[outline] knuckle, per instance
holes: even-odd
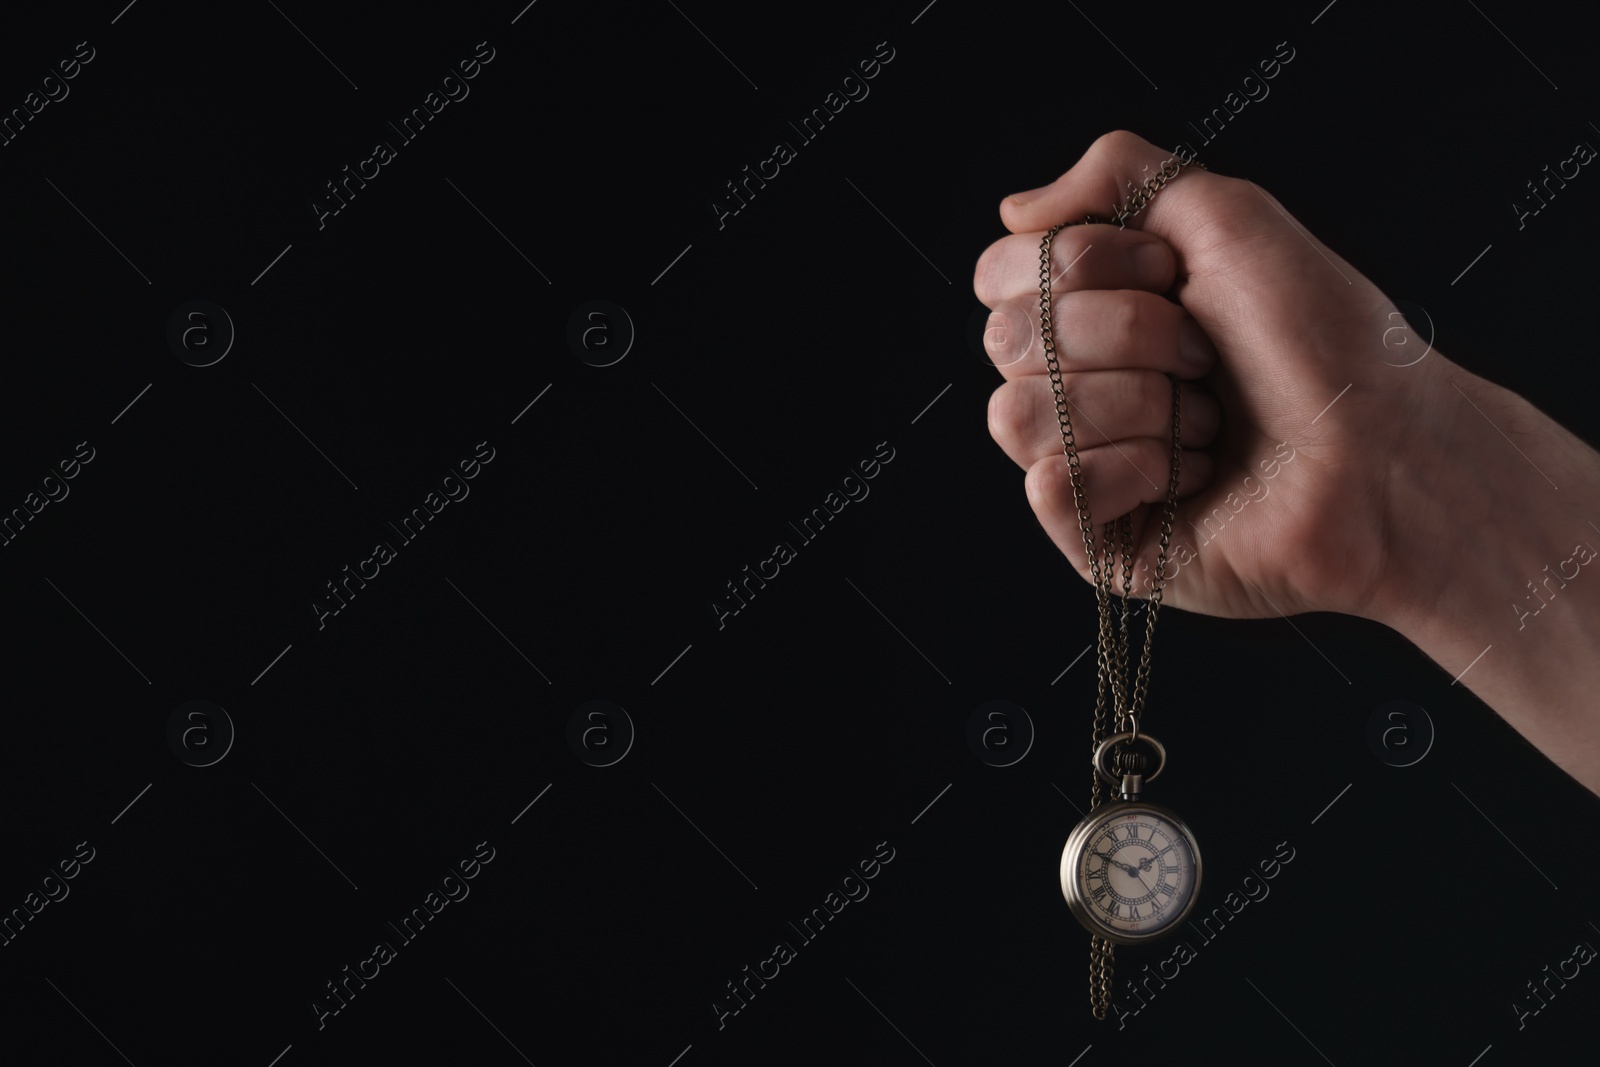
[[[1084,268],[1078,265],[1091,246],[1088,238],[1081,231],[1080,227],[1072,226],[1060,231],[1052,242],[1050,267],[1053,283],[1068,286],[1065,294],[1075,291],[1069,287],[1080,282]],[[1032,244],[1036,249],[1038,241]],[[1035,280],[1034,287],[1038,284]]]
[[[991,261],[995,246],[991,245],[978,258],[974,267],[972,285],[974,293],[978,300],[987,307],[994,307],[988,289],[988,277],[991,270]]]
[[[1025,494],[1031,507],[1037,514],[1042,516],[1043,510],[1043,503],[1047,490],[1046,483],[1046,460],[1040,460],[1029,466],[1025,474],[1024,483]]]
[[[1258,184],[1236,175],[1214,175],[1218,180],[1218,187],[1226,190],[1231,194],[1237,195],[1246,192],[1251,192],[1255,189],[1267,190]]]
[[[1003,297],[1003,279],[1006,256],[1007,238],[1001,238],[993,243],[980,255],[974,268],[973,285],[974,292],[980,302],[991,309],[998,305]]]
[[[1246,179],[1228,176],[1223,176],[1215,196],[1206,199],[1204,209],[1207,227],[1218,243],[1230,243],[1250,236],[1259,229],[1258,218],[1278,218],[1269,193]]]
[[[1092,144],[1086,156],[1092,155],[1097,163],[1109,159],[1125,158],[1130,151],[1145,143],[1143,139],[1131,131],[1119,129],[1110,131],[1098,137]]]
[[[1030,502],[1036,510],[1041,510],[1052,496],[1060,487],[1059,470],[1054,456],[1045,456],[1037,460],[1028,467],[1025,482]]]
[[[1063,500],[1069,506],[1073,498],[1069,469],[1061,456],[1047,455],[1036,460],[1028,466],[1024,481],[1026,494],[1030,505],[1036,516],[1047,527],[1058,519],[1063,507]]]
[[[1129,294],[1120,294],[1108,302],[1107,317],[1107,341],[1118,357],[1131,355],[1139,346],[1142,314],[1141,301]]]
[[[1028,420],[1027,400],[1020,382],[1006,381],[991,394],[988,406],[987,415],[988,428],[992,438],[1002,445],[1017,439],[1020,431]]]
[[[987,423],[991,437],[998,443],[1004,443],[1008,436],[1010,427],[1008,410],[1009,406],[1010,382],[1005,382],[991,394],[987,412]]]
[[[1005,382],[993,391],[988,401],[986,417],[987,425],[990,435],[998,444],[1003,437],[1001,429],[1003,418],[1003,410],[1006,402],[1003,395],[1011,383]]]

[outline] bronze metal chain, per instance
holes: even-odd
[[[1152,641],[1166,576],[1167,553],[1175,514],[1181,455],[1180,432],[1181,394],[1178,379],[1170,374],[1172,402],[1171,469],[1166,505],[1162,517],[1155,577],[1150,595],[1142,653],[1131,686],[1128,677],[1129,626],[1128,601],[1132,595],[1133,547],[1131,513],[1105,523],[1098,548],[1095,543],[1076,444],[1053,337],[1054,320],[1051,293],[1051,251],[1054,235],[1070,222],[1051,227],[1040,244],[1041,333],[1065,454],[1068,460],[1080,529],[1096,597],[1099,623],[1097,645],[1097,689],[1091,753],[1111,732],[1132,732],[1136,738],[1148,684]],[[1086,215],[1084,224],[1113,223],[1121,227],[1148,204],[1162,187],[1188,165],[1205,165],[1175,156],[1167,160],[1108,220]],[[1109,1012],[1114,965],[1114,943],[1092,934],[1090,960],[1091,1013],[1103,1021]],[[1119,549],[1122,572],[1119,625],[1114,637],[1110,601]],[[1091,768],[1091,812],[1103,803],[1101,776]],[[1107,722],[1107,689],[1109,684],[1114,723]]]

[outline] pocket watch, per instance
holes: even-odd
[[[1092,934],[1119,944],[1139,944],[1168,935],[1189,914],[1198,896],[1202,871],[1200,851],[1189,825],[1169,809],[1139,797],[1144,781],[1154,781],[1166,765],[1165,747],[1151,735],[1123,732],[1108,737],[1096,748],[1093,765],[1102,778],[1112,785],[1120,785],[1121,799],[1095,809],[1071,831],[1062,854],[1060,870],[1062,892],[1073,915]],[[1158,763],[1147,778],[1141,773],[1143,753],[1122,751],[1119,760],[1124,772],[1118,779],[1105,765],[1114,747],[1143,740],[1155,751]]]

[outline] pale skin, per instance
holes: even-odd
[[[1189,612],[1236,618],[1274,618],[1310,611],[1339,612],[1383,623],[1405,636],[1571,777],[1600,795],[1600,574],[1585,561],[1600,544],[1600,455],[1521,397],[1456,365],[1409,330],[1385,295],[1256,184],[1189,166],[1127,224],[1064,227],[1052,242],[1054,335],[1096,538],[1106,519],[1133,513],[1137,596],[1148,594],[1170,479],[1171,373],[1182,380],[1181,477],[1163,603]],[[1038,328],[1040,239],[1056,223],[1107,215],[1174,153],[1119,130],[1099,138],[1073,167],[1049,185],[1003,199],[999,214],[1010,234],[986,249],[976,266],[973,289],[992,313],[985,345],[1005,380],[989,405],[989,432],[1026,474],[1026,495],[1042,527],[1087,582],[1090,574]]]

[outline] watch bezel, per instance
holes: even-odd
[[[1096,935],[1114,943],[1128,945],[1145,943],[1161,939],[1171,933],[1186,919],[1198,900],[1203,877],[1201,853],[1194,832],[1182,818],[1163,805],[1141,799],[1129,801],[1117,801],[1089,814],[1072,830],[1063,849],[1060,868],[1062,891],[1070,910],[1079,923]],[[1107,822],[1131,811],[1148,811],[1171,823],[1185,838],[1194,860],[1194,884],[1187,901],[1177,915],[1157,929],[1143,932],[1131,932],[1112,927],[1100,920],[1096,911],[1081,895],[1076,872],[1083,848],[1095,830]]]

